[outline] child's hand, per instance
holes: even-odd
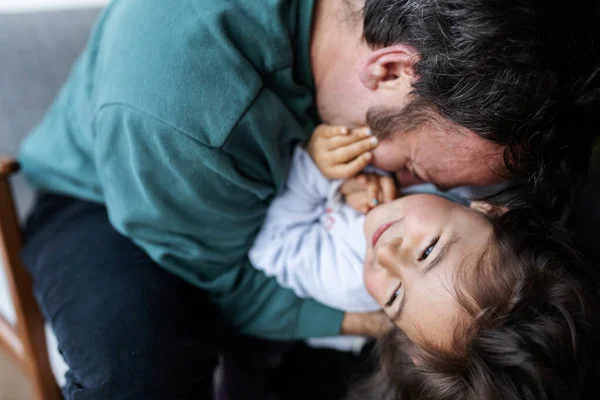
[[[379,204],[390,202],[397,198],[397,192],[394,180],[391,176],[383,176],[376,174],[362,174],[348,180],[342,184],[339,190],[345,197],[346,203],[359,212],[365,214]]]
[[[339,126],[331,126],[322,124],[316,128],[307,146],[307,150],[321,172],[329,179],[347,179],[357,174],[368,165],[372,158],[370,151],[377,146],[378,140],[374,137],[370,136],[370,130],[367,128],[361,128],[350,131],[348,128]]]
[[[341,335],[358,335],[378,338],[382,337],[392,329],[394,329],[394,326],[390,319],[381,310],[376,312],[356,313],[351,312],[345,313],[342,321],[341,330]]]

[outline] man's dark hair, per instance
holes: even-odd
[[[457,278],[458,300],[470,316],[454,333],[451,347],[443,348],[433,345],[412,343],[402,332],[396,330],[379,342],[380,371],[356,394],[360,399],[403,400],[580,400],[600,398],[600,293],[597,269],[575,251],[566,235],[560,230],[549,231],[517,214],[510,213],[495,221],[489,249],[481,258],[474,272],[459,268]]]
[[[600,16],[598,0],[583,0],[572,4],[554,3],[541,0],[364,0],[364,40],[375,49],[402,43],[416,49],[420,56],[415,69],[417,80],[414,85],[414,106],[408,108],[395,119],[389,113],[379,120],[389,124],[399,121],[421,121],[428,110],[464,127],[493,142],[507,146],[504,160],[515,186],[507,194],[520,194],[512,197],[514,207],[527,204],[547,217],[558,219],[563,216],[587,170],[593,142],[600,125],[600,105],[598,101],[600,84]],[[403,127],[390,127],[401,132]]]

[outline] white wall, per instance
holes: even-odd
[[[105,6],[111,0],[0,0],[0,13],[11,13],[32,12],[46,10],[68,9]]]

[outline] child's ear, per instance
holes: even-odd
[[[491,217],[497,217],[501,216],[507,212],[509,208],[494,205],[483,201],[474,201],[470,203],[470,208],[485,214]]]

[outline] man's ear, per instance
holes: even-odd
[[[371,53],[359,69],[359,78],[365,87],[371,90],[375,90],[381,87],[385,87],[393,89],[396,86],[403,86],[413,81],[414,77],[414,65],[418,60],[418,54],[416,50],[409,46],[403,45],[396,45],[377,50]]]

